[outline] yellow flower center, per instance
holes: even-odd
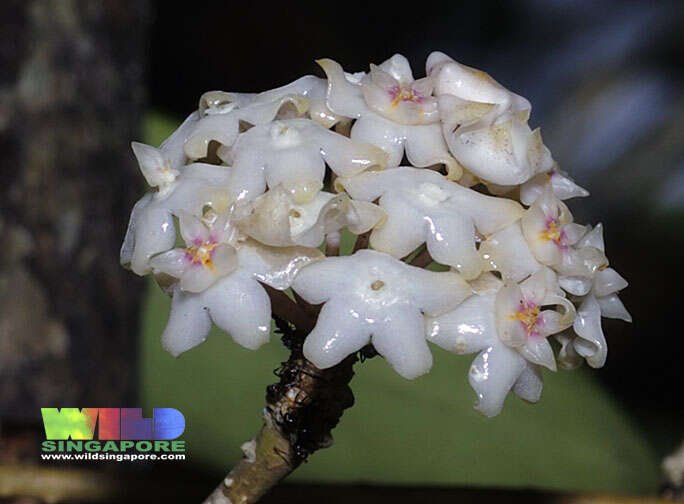
[[[562,231],[559,226],[559,222],[555,219],[551,219],[547,224],[546,229],[540,233],[540,239],[547,241],[553,241],[560,244],[561,236]]]
[[[528,335],[532,334],[535,331],[540,311],[540,307],[532,303],[521,308],[517,311],[509,316],[509,318],[520,321],[524,326]]]
[[[194,248],[186,248],[185,251],[190,257],[192,264],[199,264],[210,269],[210,271],[215,272],[215,268],[212,259],[212,251],[220,244],[216,243],[205,243],[198,247]]]

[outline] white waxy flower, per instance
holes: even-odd
[[[321,246],[327,234],[338,232],[345,227],[355,234],[362,234],[381,224],[385,218],[385,212],[376,205],[368,202],[351,200],[345,193],[337,195],[322,191],[316,194],[312,201],[305,203],[296,203],[290,195],[278,186],[258,198],[247,207],[239,210],[241,214],[239,226],[247,235],[267,245],[278,246],[300,245],[311,247]]]
[[[547,173],[538,174],[520,186],[520,201],[525,205],[531,205],[544,191],[547,186],[550,186],[553,194],[560,200],[564,200],[576,197],[584,197],[589,196],[589,192],[575,183],[572,179],[562,172],[554,170]]]
[[[549,150],[544,144],[539,129],[532,131],[527,123],[528,111],[516,112],[507,111],[500,113],[499,107],[494,105],[469,102],[450,95],[442,95],[440,99],[440,110],[444,137],[451,153],[468,171],[486,182],[503,186],[511,186],[524,183],[538,173],[547,172],[552,169],[554,162]]]
[[[322,187],[325,174],[326,164],[339,176],[351,176],[368,169],[383,169],[386,163],[386,155],[381,149],[369,144],[355,142],[306,119],[290,119],[254,127],[242,134],[231,148],[221,147],[218,151],[219,156],[233,167],[232,181],[234,186],[240,188],[237,200],[249,200],[263,193],[267,187],[272,188],[281,185],[299,204],[311,201]]]
[[[314,304],[324,303],[315,327],[305,340],[304,356],[318,367],[324,369],[335,365],[351,354],[370,343],[401,376],[411,380],[429,371],[432,364],[432,356],[425,340],[424,314],[436,315],[454,308],[471,293],[470,286],[454,271],[437,273],[410,266],[386,254],[370,250],[361,250],[350,256],[332,257],[302,269],[294,279],[293,290],[308,302]]]
[[[249,97],[227,93],[222,94],[224,102],[212,96],[206,97],[200,101],[200,109],[203,103],[215,104],[204,109],[204,114],[195,125],[191,133],[185,142],[184,149],[187,157],[194,160],[206,157],[209,151],[209,145],[213,140],[224,146],[231,146],[238,137],[243,123],[252,126],[269,123],[290,106],[293,107],[293,116],[301,116],[308,110],[309,101],[304,95],[282,92],[268,93],[268,101],[259,95]],[[230,96],[238,96],[235,101],[230,101]],[[215,105],[217,101],[223,104],[221,106]],[[212,92],[216,95],[221,92]]]
[[[155,274],[164,273],[178,279],[180,289],[187,292],[201,292],[214,284],[217,280],[233,271],[237,266],[237,257],[235,247],[238,238],[237,231],[229,222],[229,212],[225,212],[216,219],[213,225],[209,227],[199,219],[186,212],[178,212],[180,232],[186,246],[182,248],[176,248],[155,256],[150,260],[150,264]]]
[[[577,316],[573,325],[574,332],[577,336],[573,342],[574,348],[579,355],[584,358],[591,367],[598,368],[604,366],[607,356],[607,344],[601,325],[601,317],[620,319],[630,323],[632,320],[631,316],[619,298],[618,292],[628,286],[627,281],[612,268],[607,267],[597,271],[592,278],[566,276],[559,279],[561,287],[571,294],[579,298]],[[603,227],[600,223],[581,238],[575,246],[581,250],[588,247],[604,252]]]
[[[507,90],[484,72],[461,64],[441,52],[433,52],[427,59],[426,70],[434,85],[434,93],[438,98],[444,136],[451,153],[467,170],[488,183],[511,186],[525,182],[537,173],[548,171],[553,167],[553,160],[549,151],[543,144],[539,130],[532,131],[527,124],[531,107],[528,100]]]
[[[517,111],[530,110],[532,106],[527,99],[508,90],[496,81],[488,74],[481,70],[466,66],[457,62],[442,52],[436,51],[430,54],[426,62],[426,72],[432,79],[434,86],[434,92],[435,96],[449,95],[454,96],[466,101],[487,104],[500,105],[502,111],[509,110]]]
[[[173,215],[182,211],[201,216],[203,206],[209,205],[219,212],[227,208],[230,203],[229,190],[230,168],[200,163],[196,163],[181,167],[176,171],[180,174],[171,176],[163,182],[163,190],[150,192],[138,201],[132,211],[124,242],[121,249],[120,258],[122,264],[128,266],[138,275],[150,273],[149,260],[154,255],[171,249],[175,243],[176,233]],[[150,150],[145,146],[145,154],[140,156],[146,160]]]
[[[328,85],[327,102],[330,109],[341,115],[357,119],[351,131],[351,140],[367,142],[382,148],[388,155],[388,167],[399,166],[405,152],[412,165],[422,168],[444,163],[453,179],[458,179],[461,174],[461,167],[449,153],[441,132],[436,99],[432,95],[432,85],[429,77],[415,81],[408,62],[405,57],[397,54],[378,66],[372,65],[370,74],[351,75],[345,73],[339,64],[329,59],[317,61],[328,75]]]
[[[607,260],[603,251],[591,246],[579,248],[571,247],[586,233],[586,227],[573,223],[573,219],[568,207],[554,195],[549,185],[543,192],[523,215],[521,221],[523,233],[536,259],[543,264],[550,266],[563,275],[584,277],[591,278],[601,268],[607,266]]]
[[[499,271],[503,278],[519,282],[536,272],[542,267],[541,263],[535,258],[522,232],[520,219],[512,224],[490,235],[480,244],[479,251],[485,264],[485,269],[493,271]]]
[[[574,309],[571,303],[562,296],[553,272],[546,268],[519,284],[507,283],[496,292],[488,291],[470,297],[454,310],[440,316],[427,318],[426,325],[428,340],[447,350],[459,354],[481,352],[470,367],[469,380],[478,397],[477,409],[487,416],[494,416],[500,412],[506,395],[511,390],[525,400],[536,402],[541,395],[542,384],[539,365],[556,371],[556,364],[552,349],[547,340],[547,336],[561,331],[570,325],[574,316]],[[562,312],[541,308],[548,305],[560,305]]]
[[[355,177],[337,179],[337,185],[345,189],[353,198],[368,201],[380,198],[379,205],[387,214],[387,222],[372,231],[370,242],[373,248],[390,254],[396,258],[404,257],[426,241],[431,258],[440,263],[453,266],[468,279],[477,277],[482,270],[483,263],[476,247],[476,231],[485,235],[493,233],[512,223],[522,215],[523,209],[518,203],[508,199],[491,197],[463,187],[434,171],[402,167],[379,172],[364,173]]]
[[[321,259],[322,255],[318,250],[301,247],[272,248],[249,242],[238,244],[234,269],[200,292],[185,292],[179,283],[173,289],[173,297],[169,319],[162,335],[162,346],[175,357],[201,343],[208,337],[212,322],[229,334],[235,342],[248,349],[256,349],[268,342],[271,324],[271,302],[261,282],[279,290],[288,288],[297,272],[305,265]]]

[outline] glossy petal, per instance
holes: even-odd
[[[600,307],[601,316],[607,318],[619,319],[628,322],[632,323],[632,318],[617,294],[614,293],[606,296],[597,298],[597,301]]]
[[[426,326],[427,340],[453,353],[460,354],[474,353],[483,350],[496,341],[498,337],[496,331],[496,322],[494,316],[494,308],[495,294],[490,294],[481,296],[475,295],[471,296],[453,310],[437,317],[426,317]]]
[[[494,343],[477,356],[471,365],[469,373],[469,381],[478,398],[475,408],[486,416],[491,417],[500,413],[505,399],[508,393],[513,387],[529,364],[516,350],[512,349],[501,343]]]
[[[426,373],[430,370],[433,361],[431,352],[425,340],[423,315],[417,310],[406,307],[395,307],[383,314],[382,321],[372,325],[372,343],[375,348],[398,374],[407,379],[412,380]]]
[[[520,282],[541,268],[541,264],[534,257],[522,233],[520,222],[516,222],[493,234],[480,244],[479,252],[489,269],[501,272],[503,277],[512,279],[516,282]]]
[[[526,344],[519,349],[522,356],[529,361],[535,364],[546,367],[552,371],[556,371],[556,363],[552,348],[545,337],[529,337]]]
[[[220,280],[204,295],[205,305],[209,312],[213,321],[219,328],[228,333],[235,342],[248,349],[255,350],[268,342],[271,328],[271,305],[270,300],[263,287],[249,275],[242,273],[236,273]]]
[[[439,52],[433,52],[428,57],[426,64],[426,71],[433,79],[436,95],[449,94],[465,100],[486,103],[505,104],[513,110],[526,110],[531,108],[530,103],[524,98],[508,91],[485,72],[459,63],[443,53]]]
[[[204,308],[202,296],[195,294],[181,292],[180,288],[175,288],[173,295],[171,309],[168,321],[161,338],[163,348],[176,357],[182,353],[202,343],[208,335],[211,327],[211,322],[209,314]]]
[[[387,119],[375,114],[370,113],[364,115],[356,121],[351,131],[351,139],[356,142],[371,144],[383,150],[387,156],[387,167],[397,167],[401,162],[404,151],[404,144],[406,140],[405,128],[402,124],[397,124]]]
[[[576,184],[573,180],[566,175],[558,171],[550,171],[552,172],[538,174],[520,186],[520,201],[526,205],[531,205],[544,190],[547,185],[551,185],[550,186],[554,195],[561,200],[564,200],[576,197],[584,197],[589,196],[589,192],[585,189]]]
[[[588,295],[582,302],[577,313],[573,328],[578,337],[574,343],[575,350],[584,358],[591,367],[598,368],[602,367],[605,363],[607,355],[607,346],[601,325],[601,308],[593,295]]]
[[[593,285],[593,293],[597,298],[609,295],[619,291],[627,287],[628,283],[619,273],[612,268],[606,268],[596,272]]]
[[[322,68],[326,74],[328,82],[327,99],[327,105],[334,113],[353,118],[359,118],[368,108],[363,97],[360,85],[350,82],[345,75],[344,71],[338,63],[329,59],[321,59],[316,61]]]
[[[512,391],[522,399],[529,402],[534,403],[538,401],[541,396],[543,385],[541,372],[539,367],[528,363],[513,387]]]
[[[316,326],[306,338],[303,349],[304,356],[320,369],[325,369],[336,365],[349,355],[358,351],[364,346],[370,342],[371,329],[365,319],[347,303],[341,300],[327,303],[322,307]]]

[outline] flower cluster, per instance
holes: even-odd
[[[428,341],[456,354],[476,353],[468,378],[478,397],[476,408],[487,416],[498,414],[509,391],[528,401],[538,401],[542,387],[542,369],[574,368],[584,360],[594,368],[605,364],[607,348],[600,317],[631,319],[617,294],[628,283],[607,264],[601,226],[578,225],[563,200],[589,195],[557,167],[538,130],[529,128],[530,103],[487,75],[435,51],[427,60],[425,77],[415,80],[407,59],[398,54],[366,72],[348,73],[332,59],[319,60],[327,79],[307,76],[280,88],[257,94],[210,92],[202,96],[198,109],[158,148],[133,142],[133,150],[151,190],[134,206],[120,261],[139,275],[153,274],[173,298],[170,318],[162,336],[163,347],[176,356],[204,341],[213,322],[245,348],[256,349],[268,340],[271,322],[271,291],[287,291],[301,302],[323,306],[303,347],[304,355],[319,368],[329,368],[370,343],[402,377],[413,379],[429,371],[433,361]],[[353,254],[339,255],[341,232],[361,236]],[[430,270],[421,267],[432,262],[439,266]]]

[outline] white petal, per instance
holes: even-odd
[[[554,354],[552,349],[546,338],[538,336],[530,336],[526,344],[519,348],[520,353],[530,362],[546,367],[552,371],[556,371],[556,363]]]
[[[600,307],[602,317],[617,319],[632,323],[632,317],[616,293],[601,297],[596,299]]]
[[[496,324],[494,316],[494,305],[495,295],[490,294],[481,296],[476,295],[468,298],[454,310],[437,317],[426,317],[426,331],[428,340],[450,352],[458,354],[465,354],[477,352],[486,348],[494,342],[497,337],[496,332]]]
[[[177,248],[158,255],[151,259],[150,264],[155,273],[164,273],[176,278],[181,278],[183,274],[190,266],[190,262],[186,256],[187,252],[183,249]]]
[[[567,331],[555,335],[555,339],[561,344],[561,348],[559,352],[557,361],[559,369],[569,370],[578,368],[582,364],[583,359],[576,351],[573,344],[575,340],[574,334],[571,335],[569,331]]]
[[[139,217],[134,225],[134,245],[131,257],[131,268],[137,275],[143,275],[150,272],[149,261],[152,256],[160,252],[166,251],[172,248],[175,242],[175,227],[173,217],[170,211],[152,203],[140,211]]]
[[[379,65],[379,68],[391,75],[395,80],[404,83],[412,83],[414,79],[409,61],[402,54],[394,54],[394,55]]]
[[[475,408],[486,416],[491,417],[500,413],[506,396],[528,365],[524,358],[515,350],[499,343],[491,346],[477,356],[470,367],[469,376],[469,381],[478,398]]]
[[[324,259],[324,255],[317,249],[297,246],[287,247],[267,247],[253,241],[247,241],[238,248],[238,258],[240,269],[251,274],[261,282],[279,290],[284,290],[290,287],[294,279],[302,269],[313,263]]]
[[[535,259],[522,233],[520,222],[517,221],[509,226],[489,236],[479,247],[479,252],[490,269],[500,271],[504,278],[509,278],[518,283],[541,268],[541,264]]]
[[[191,247],[200,245],[209,239],[209,231],[205,225],[200,219],[189,213],[184,211],[177,212],[179,221],[180,231],[182,237],[186,244]]]
[[[567,276],[574,276],[590,278],[594,277],[603,267],[607,266],[608,261],[604,253],[599,249],[592,247],[586,247],[579,249],[571,248],[563,251],[561,264],[555,266],[558,272]]]
[[[592,247],[604,252],[605,252],[605,245],[603,235],[603,225],[599,222],[593,229],[589,227],[587,232],[575,245],[577,248]]]
[[[177,287],[174,291],[168,322],[161,336],[163,348],[176,357],[182,353],[202,343],[208,335],[211,327],[211,322],[208,312],[204,307],[202,297],[197,294],[185,294]]]
[[[200,118],[199,112],[195,111],[189,115],[179,127],[165,140],[161,144],[159,148],[162,152],[164,156],[169,162],[172,169],[177,169],[186,164],[187,159],[184,150],[184,144],[194,130]]]
[[[145,208],[149,205],[153,197],[153,193],[147,193],[139,200],[135,204],[131,212],[127,229],[120,251],[120,264],[125,267],[130,267],[136,243],[136,228]]]
[[[171,168],[170,163],[159,149],[137,142],[132,142],[131,147],[138,161],[141,170],[150,187],[158,187],[173,183],[179,173],[178,170]]]
[[[591,279],[587,278],[567,276],[560,276],[558,280],[561,287],[567,292],[576,296],[584,296],[591,290],[593,283]]]
[[[521,321],[514,318],[513,315],[523,306],[524,300],[523,294],[520,287],[514,283],[506,283],[497,294],[495,303],[496,309],[497,332],[501,341],[510,346],[515,347],[519,347],[523,345],[527,342],[528,337],[526,329]]]
[[[235,342],[246,348],[254,350],[268,342],[271,324],[271,307],[270,300],[264,289],[257,281],[242,273],[236,273],[223,278],[207,291],[204,295],[206,306],[215,324],[224,331],[228,333]]]
[[[481,272],[484,265],[475,245],[475,231],[472,219],[454,213],[450,215],[438,215],[427,219],[429,223],[429,232],[427,238],[427,248],[432,258],[439,263],[449,265],[458,270],[466,280],[476,278]]]
[[[180,279],[180,289],[186,292],[198,293],[204,291],[214,284],[219,279],[218,275],[209,268],[197,263],[193,264],[185,270]]]
[[[342,292],[349,288],[352,279],[350,274],[352,263],[348,255],[345,257],[329,257],[301,269],[294,279],[292,286],[293,290],[309,303],[314,304],[319,304],[329,300],[332,295],[337,292]]]
[[[553,192],[555,196],[562,200],[578,197],[585,197],[590,194],[587,190],[579,186],[570,178],[561,172],[554,171],[549,173],[542,173],[537,175],[522,185],[520,189],[520,199],[523,204],[530,206],[543,191],[546,184],[550,184]]]
[[[361,88],[358,84],[353,84],[347,79],[341,66],[335,61],[328,59],[321,59],[316,61],[325,72],[328,80],[327,101],[328,107],[334,112],[343,116],[355,118],[360,116],[363,112],[368,110],[362,95]]]
[[[316,325],[306,339],[303,348],[304,356],[320,369],[325,369],[336,365],[349,355],[358,351],[364,346],[369,343],[371,330],[360,314],[350,307],[347,302],[342,300],[327,302],[321,310]]]
[[[523,371],[511,390],[522,399],[526,401],[534,403],[538,401],[541,395],[543,384],[541,372],[538,366],[528,364]]]
[[[370,169],[377,170],[383,170],[387,163],[387,154],[377,146],[352,140],[332,131],[325,130],[320,132],[318,143],[319,151],[334,173],[343,177],[349,177]]]
[[[256,199],[249,207],[249,214],[240,218],[239,225],[243,232],[266,245],[277,246],[287,246],[293,244],[290,219],[290,214],[293,204],[287,193],[280,187],[276,187]]]
[[[405,280],[405,289],[413,303],[425,313],[429,315],[439,315],[455,308],[473,292],[467,282],[456,271],[435,272],[412,266],[405,266],[405,272],[400,273]]]
[[[397,258],[404,257],[424,243],[427,237],[428,224],[418,212],[405,204],[401,197],[395,193],[387,192],[380,200],[380,206],[387,215],[387,220],[380,227],[373,230],[370,239],[370,243],[373,249],[385,252]]]
[[[577,352],[588,361],[587,362],[591,367],[598,368],[602,367],[605,363],[607,355],[607,346],[601,325],[601,312],[600,307],[593,295],[589,295],[584,299],[577,312],[573,328],[578,337],[574,342],[574,346]]]
[[[413,126],[405,129],[406,137],[405,146],[407,158],[412,165],[418,167],[429,167],[434,165],[443,164],[446,168],[450,179],[457,180],[462,175],[462,169],[460,165],[449,152],[443,136],[441,128],[439,124],[430,124]]]
[[[432,77],[435,84],[435,95],[450,94],[466,100],[488,103],[507,104],[514,110],[529,110],[531,106],[527,100],[507,90],[486,73],[480,70],[458,63],[443,53],[434,52],[429,55],[426,63],[427,73]]]
[[[357,120],[352,128],[351,135],[351,139],[356,142],[368,143],[380,148],[387,154],[387,167],[397,167],[401,162],[404,151],[404,143],[406,139],[405,126],[390,121],[370,112]]]
[[[372,326],[372,342],[375,348],[398,374],[407,379],[414,379],[428,372],[432,365],[432,355],[425,339],[423,315],[417,310],[413,310],[408,307],[398,307],[387,311],[382,321]]]
[[[619,273],[612,268],[606,268],[597,272],[594,278],[594,282],[593,293],[597,298],[609,295],[619,291],[627,287],[628,283]]]

